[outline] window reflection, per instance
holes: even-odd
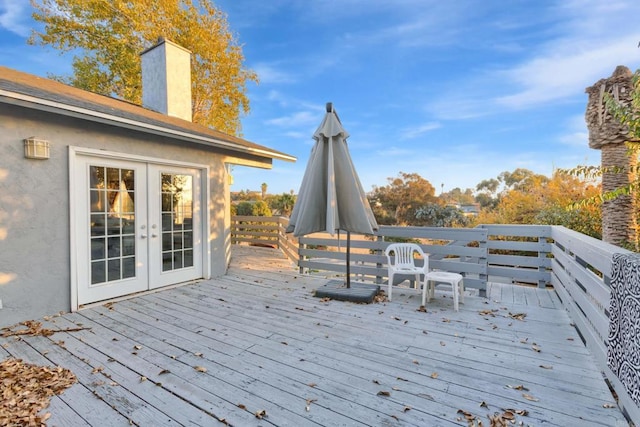
[[[169,271],[193,266],[193,240],[192,236],[193,220],[193,177],[188,175],[162,173],[161,180],[162,238],[162,271]]]
[[[90,166],[89,175],[90,212],[91,261],[91,284],[97,284],[135,276],[135,171],[131,169],[125,169],[100,166]]]

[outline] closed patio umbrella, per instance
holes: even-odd
[[[341,230],[347,232],[347,271],[346,284],[350,287],[350,233],[372,234],[378,226],[352,162],[346,142],[349,135],[343,127],[331,103],[327,103],[327,113],[313,136],[316,141],[311,153],[287,230],[297,237],[316,232],[328,232],[332,235]]]

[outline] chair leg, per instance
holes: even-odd
[[[459,291],[459,295],[460,303],[464,303],[464,287],[463,280],[460,280],[458,283]]]
[[[422,292],[422,306],[425,306],[426,308],[426,303],[427,295],[429,291],[429,282],[426,276],[425,277],[422,287],[423,287]]]
[[[458,283],[454,280],[450,282],[450,283],[452,287],[454,303],[454,309],[456,312],[459,311],[459,300]]]
[[[391,301],[392,299],[392,294],[393,278],[393,274],[391,274],[388,279],[388,298],[387,296],[388,301]]]

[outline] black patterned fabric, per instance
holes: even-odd
[[[616,375],[626,389],[628,394],[636,404],[640,406],[640,256],[633,254],[614,254],[612,268],[611,293],[609,313],[608,366]]]

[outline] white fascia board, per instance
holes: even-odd
[[[99,112],[84,108],[47,100],[23,94],[8,91],[0,89],[0,102],[39,110],[116,126],[186,141],[221,148],[253,155],[293,162],[297,161],[296,157],[263,149],[252,147],[246,147],[222,140],[163,127]]]

